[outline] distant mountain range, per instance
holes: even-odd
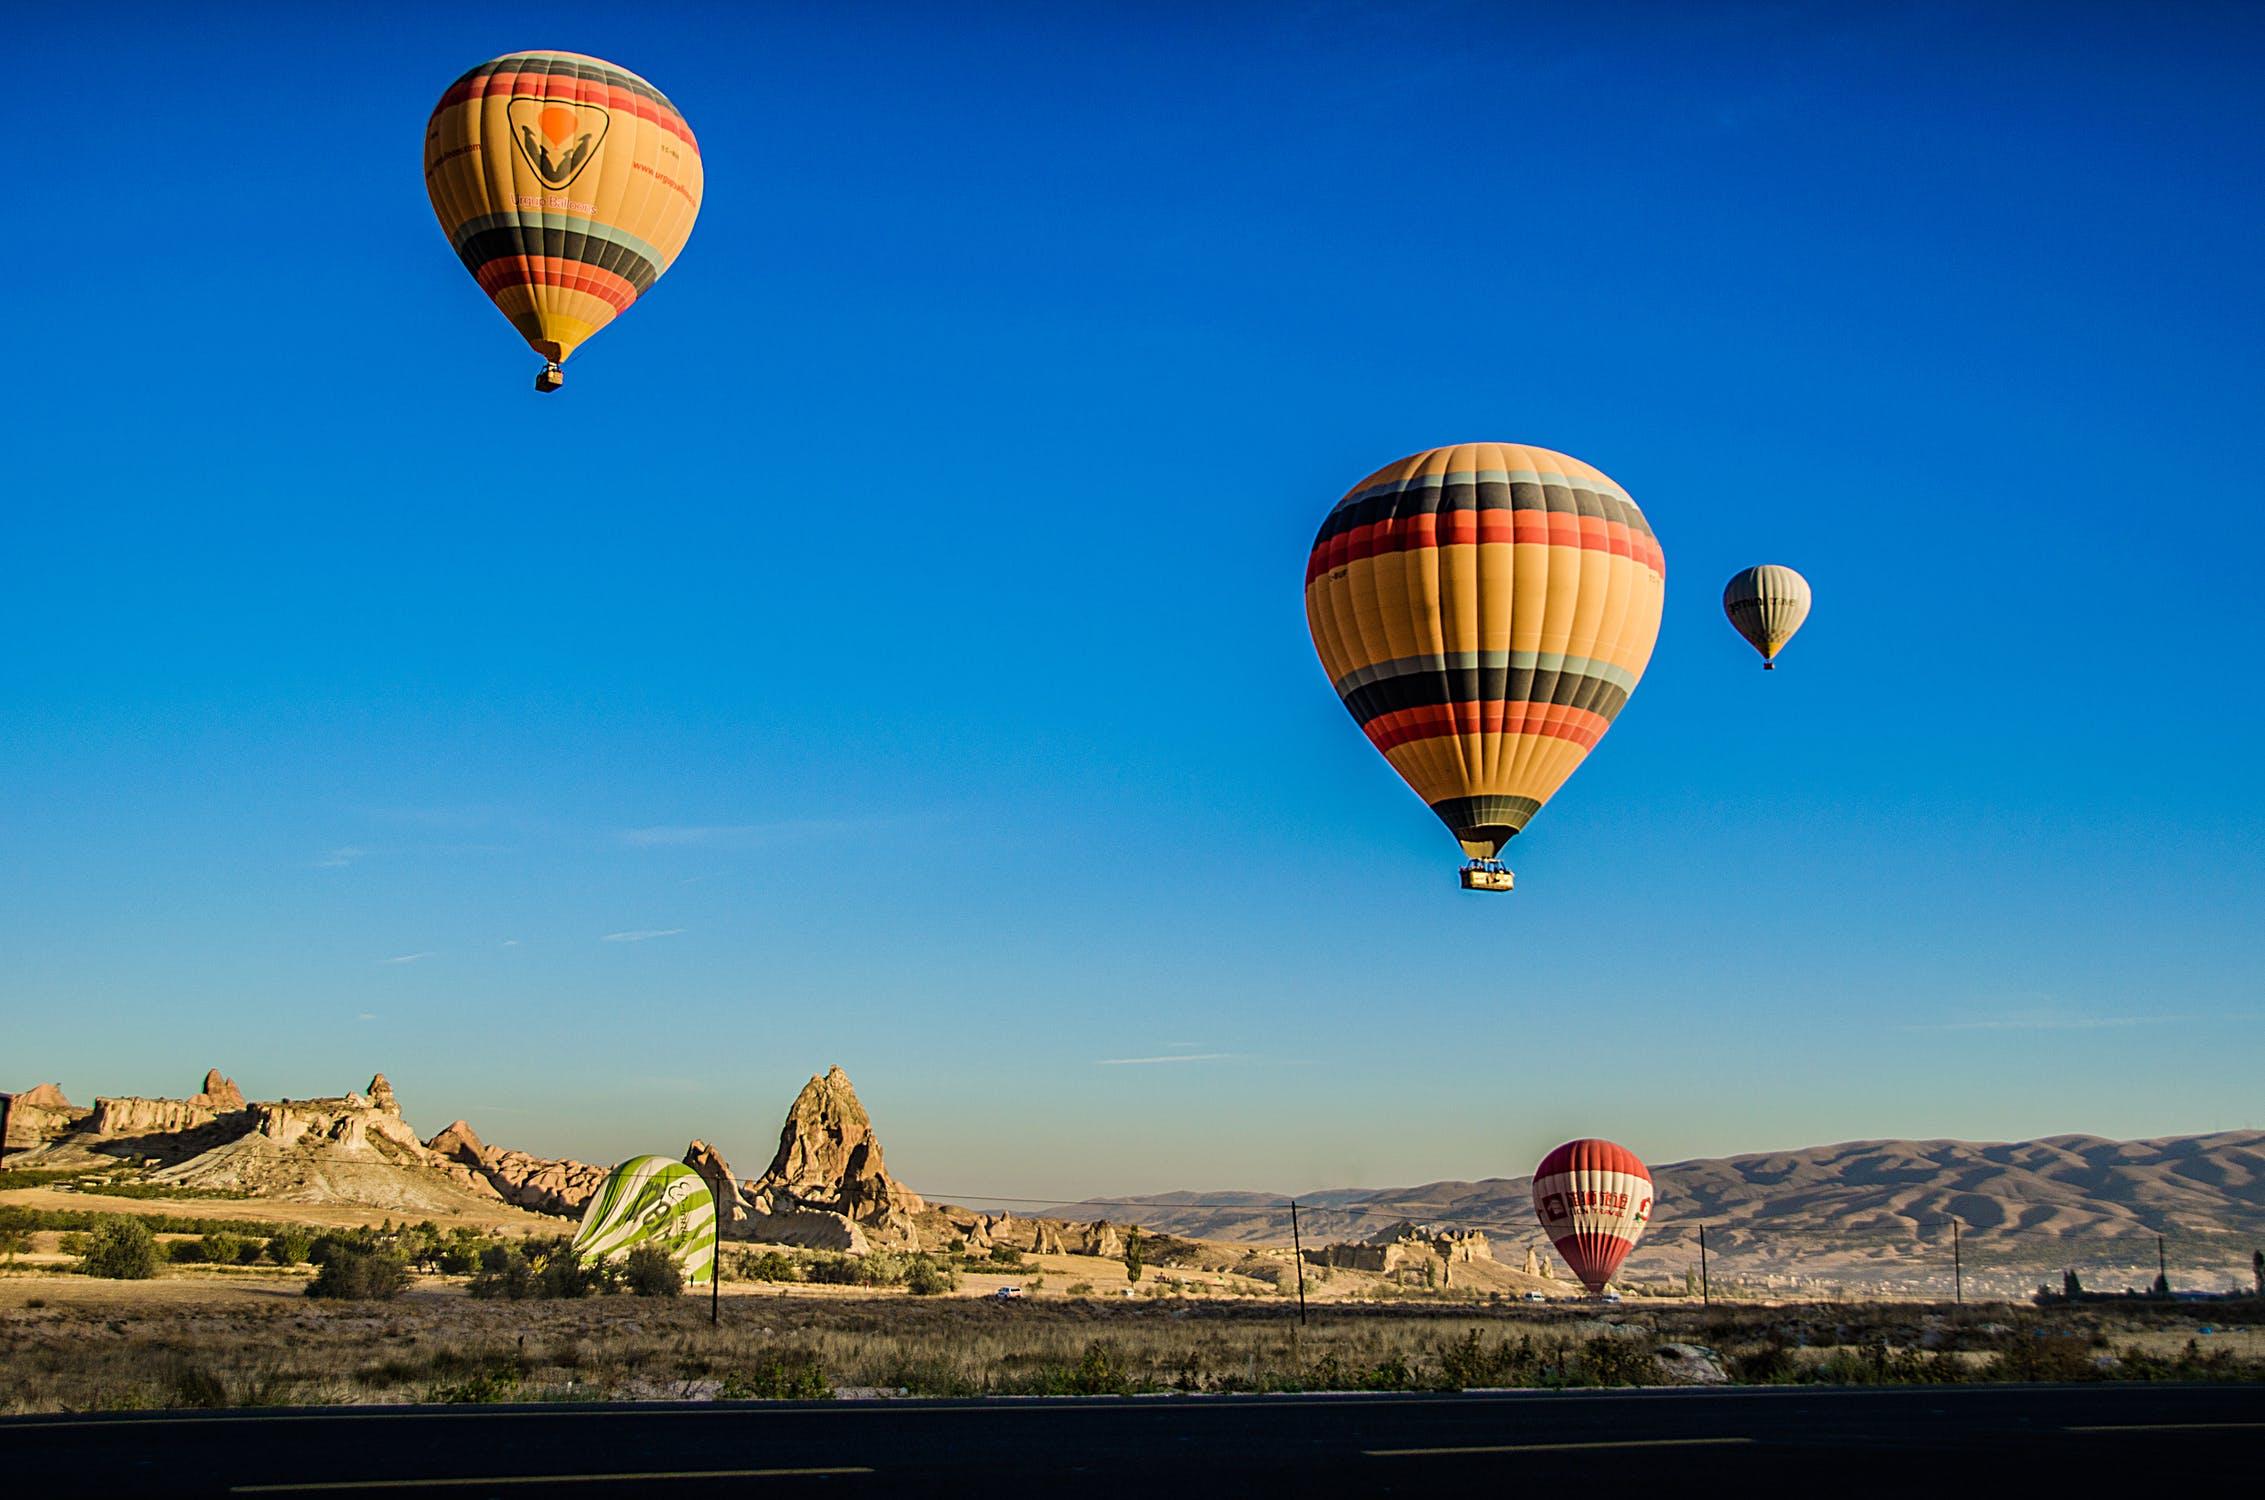
[[[2241,1130],[2133,1142],[2070,1134],[2017,1143],[1875,1140],[1654,1166],[1659,1192],[1654,1239],[1683,1239],[1700,1222],[1723,1248],[1771,1239],[1934,1240],[1955,1217],[1966,1234],[2034,1242],[2172,1233],[2265,1233],[2265,1131]],[[1308,1242],[1364,1239],[1400,1219],[1520,1237],[1533,1235],[1529,1176],[1379,1189],[1338,1189],[1299,1195],[1300,1230]],[[1249,1192],[1176,1192],[1071,1204],[1044,1212],[1066,1218],[1106,1218],[1208,1240],[1284,1243],[1292,1234],[1284,1195]]]

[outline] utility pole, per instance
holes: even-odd
[[[1960,1229],[1960,1221],[1954,1216],[1951,1220],[1953,1245],[1954,1279],[1954,1304],[1962,1304],[1962,1263]]]
[[[1307,1321],[1305,1282],[1303,1274],[1302,1241],[1299,1228],[1298,1205],[1292,1199],[1290,1205],[1293,1233],[1293,1243],[1299,1305],[1300,1325],[1304,1326]]]
[[[1701,1223],[1698,1228],[1698,1237],[1702,1300],[1702,1307],[1711,1307],[1711,1292],[1709,1287],[1705,1225]]]
[[[719,1211],[715,1237],[711,1247],[711,1327],[720,1327],[720,1247],[722,1235],[721,1213]]]

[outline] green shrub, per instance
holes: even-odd
[[[264,1253],[269,1260],[280,1266],[291,1266],[304,1263],[309,1259],[313,1238],[309,1230],[296,1226],[283,1226],[266,1241]]]
[[[926,1254],[918,1254],[910,1257],[904,1280],[908,1292],[915,1295],[935,1295],[955,1290],[959,1284],[959,1273],[947,1263]]]
[[[11,1227],[0,1229],[0,1254],[4,1254],[11,1266],[19,1254],[27,1252],[31,1247],[30,1231]]]
[[[408,1278],[406,1262],[389,1252],[340,1249],[324,1260],[306,1293],[310,1297],[340,1300],[391,1300],[406,1286]]]
[[[621,1269],[608,1261],[584,1265],[572,1252],[570,1239],[560,1237],[529,1241],[521,1245],[491,1244],[481,1253],[480,1268],[467,1288],[471,1296],[486,1299],[520,1300],[526,1298],[569,1299],[617,1289]]]
[[[517,1394],[525,1378],[525,1371],[516,1361],[491,1365],[469,1372],[462,1380],[432,1385],[424,1394],[425,1402],[435,1404],[490,1404],[508,1402]]]
[[[473,1276],[467,1290],[474,1298],[518,1300],[535,1295],[535,1279],[533,1269],[517,1248],[498,1244],[490,1246],[481,1253],[478,1270]]]
[[[632,1248],[622,1263],[622,1279],[629,1291],[640,1297],[674,1297],[683,1291],[684,1281],[681,1269],[675,1259],[658,1246],[647,1244]]]
[[[158,1263],[157,1247],[154,1235],[147,1225],[135,1218],[115,1217],[103,1223],[91,1233],[80,1268],[85,1274],[112,1279],[149,1279],[156,1274]]]
[[[835,1394],[815,1352],[790,1350],[766,1356],[746,1371],[734,1371],[723,1377],[716,1394],[722,1400],[831,1400]]]

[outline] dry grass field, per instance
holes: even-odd
[[[1301,1329],[1294,1304],[1268,1297],[1048,1298],[922,1297],[850,1287],[727,1285],[718,1327],[710,1327],[708,1297],[479,1301],[451,1279],[422,1277],[393,1302],[327,1302],[305,1298],[306,1273],[230,1268],[175,1268],[153,1281],[113,1282],[25,1267],[0,1278],[0,1402],[9,1412],[289,1404],[1156,1392],[1657,1384],[1711,1376],[1710,1365],[1742,1381],[1858,1383],[1990,1379],[2265,1378],[2265,1306],[2064,1308],[1758,1307],[1322,1306]],[[1655,1352],[1669,1344],[1704,1348],[1705,1359]]]

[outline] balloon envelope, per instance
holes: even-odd
[[[429,196],[442,228],[468,271],[533,348],[551,362],[561,362],[649,289],[682,250],[698,213],[704,182],[700,151],[684,119],[657,89],[633,73],[598,59],[568,52],[534,51],[501,56],[468,71],[443,94],[428,123],[423,164]]]
[[[1481,442],[1427,450],[1378,470],[1347,493],[1324,522],[1308,560],[1305,601],[1314,645],[1335,689],[1371,742],[1475,859],[1494,857],[1561,785],[1603,735],[1640,679],[1657,638],[1664,596],[1664,556],[1641,511],[1612,479],[1577,459],[1539,447]]]
[[[1762,565],[1746,569],[1733,577],[1725,587],[1722,607],[1733,626],[1763,657],[1766,668],[1774,667],[1774,657],[1801,627],[1811,608],[1810,584],[1796,570],[1780,565]]]
[[[687,1283],[705,1283],[710,1279],[717,1228],[714,1198],[705,1181],[689,1165],[663,1157],[650,1155],[631,1158],[612,1169],[591,1201],[572,1245],[573,1254],[584,1261],[621,1259],[639,1245],[657,1245],[678,1263]]]
[[[1570,1269],[1591,1293],[1601,1293],[1643,1232],[1651,1217],[1654,1193],[1650,1172],[1631,1151],[1606,1140],[1586,1138],[1564,1144],[1550,1153],[1535,1170],[1532,1188],[1537,1219]]]

